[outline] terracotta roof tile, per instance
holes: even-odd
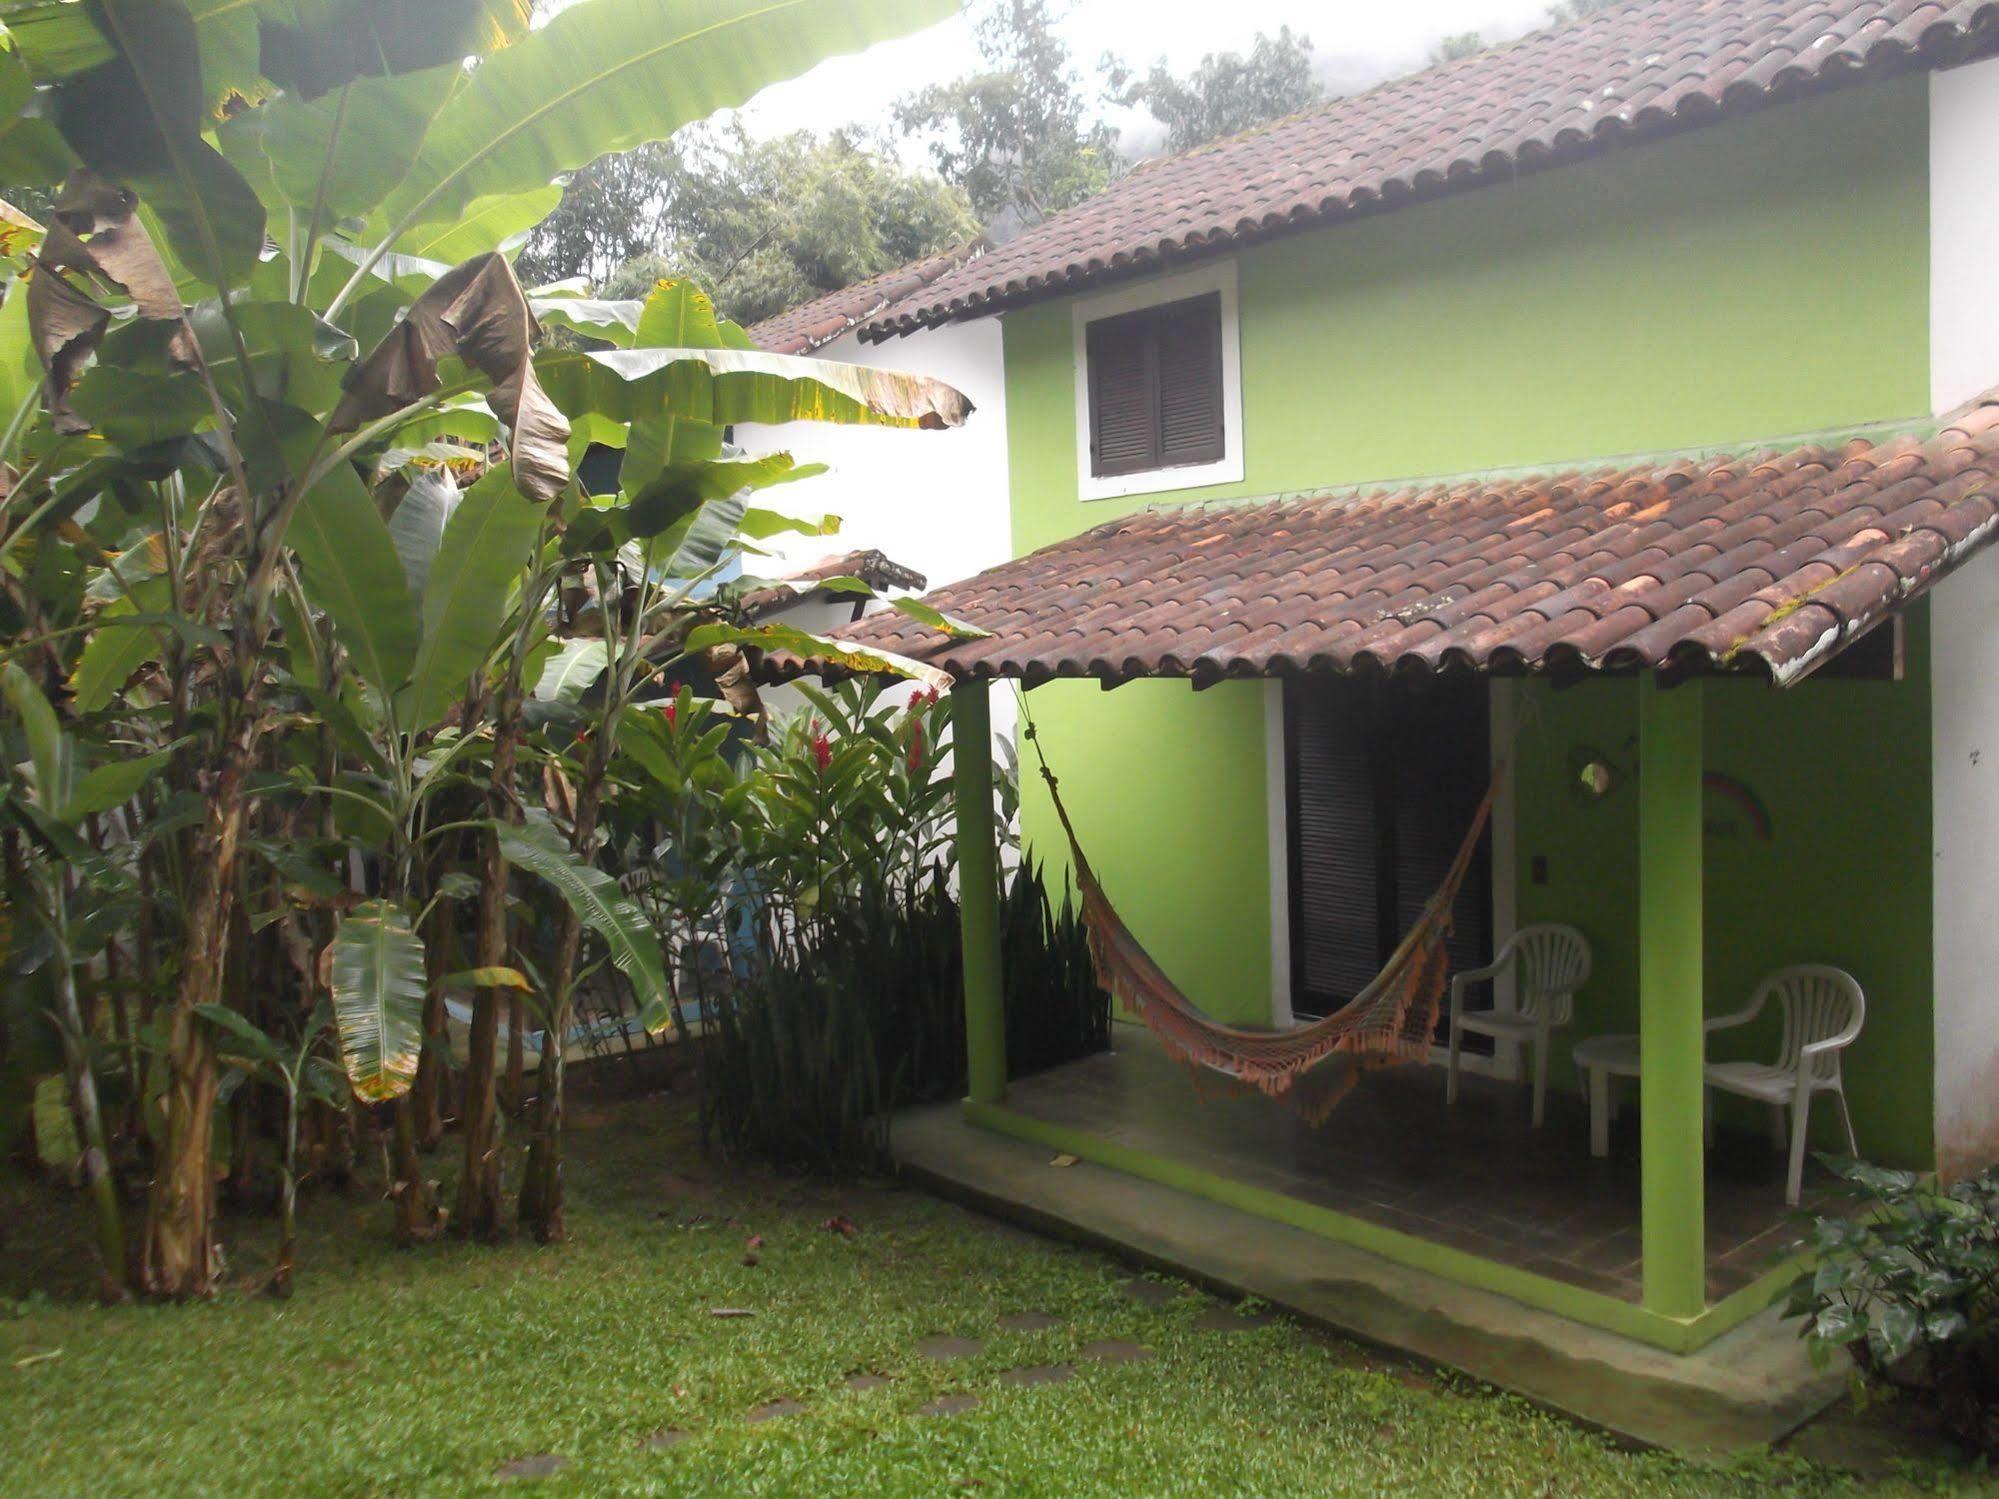
[[[1377,492],[1153,509],[1118,519],[929,595],[939,609],[992,632],[988,639],[950,641],[905,616],[881,613],[856,624],[851,637],[963,676],[1051,677],[1258,676],[1326,669],[1627,670],[1638,667],[1757,672],[1792,682],[1999,535],[1999,391],[1944,420],[1929,437],[1904,436],[1835,453],[1820,445],[1523,477],[1514,475]],[[766,675],[796,675],[802,663],[773,657]]]
[[[864,338],[882,338],[1067,292],[1099,280],[1151,271],[1208,252],[1560,163],[1637,135],[1690,126],[1878,73],[1949,64],[1999,49],[1999,0],[1635,0],[1575,21],[1136,170],[1102,194],[896,297],[892,306],[858,312]]]
[[[826,557],[742,595],[737,606],[745,617],[754,619],[801,602],[818,591],[815,586],[839,577],[857,577],[878,592],[893,589],[921,591],[928,583],[924,575],[895,562],[878,549],[867,549]]]
[[[965,245],[931,255],[833,291],[750,326],[746,331],[754,343],[767,352],[789,355],[810,353],[869,319],[892,315],[898,307],[973,258],[981,246]]]

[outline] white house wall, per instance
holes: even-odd
[[[1999,1159],[1999,556],[1976,559],[1935,589],[1931,602],[1935,1124],[1938,1169],[1952,1179]],[[1931,391],[1934,410],[1944,412],[1999,382],[1999,278],[1993,274],[1999,243],[1999,193],[1994,192],[1992,163],[1999,148],[1999,58],[1931,75]]]
[[[831,470],[823,476],[769,492],[764,502],[775,508],[836,514],[843,520],[837,536],[781,538],[771,544],[777,557],[748,567],[776,574],[816,561],[829,554],[877,548],[894,561],[923,573],[933,587],[968,576],[1010,558],[1008,463],[1001,330],[996,318],[949,325],[880,344],[862,344],[851,332],[821,349],[815,357],[919,373],[945,381],[967,394],[975,409],[965,425],[952,431],[917,431],[794,424],[782,428],[742,427],[739,440],[754,450],[787,449],[803,462],[824,462]]]

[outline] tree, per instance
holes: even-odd
[[[1434,67],[1450,63],[1474,56],[1486,48],[1481,33],[1474,30],[1444,36],[1433,46],[1429,55],[1428,65]]]
[[[1558,0],[1547,8],[1547,16],[1550,24],[1559,25],[1579,20],[1589,15],[1603,11],[1625,0]]]
[[[439,1038],[431,1020],[456,922],[431,922],[441,902],[479,896],[482,918],[508,901],[508,815],[537,796],[503,762],[522,734],[491,706],[545,649],[549,580],[575,567],[605,575],[633,545],[731,544],[747,474],[703,436],[737,423],[816,419],[934,427],[963,418],[958,393],[911,376],[765,355],[667,287],[641,307],[526,297],[502,249],[550,209],[552,176],[667,134],[823,57],[933,20],[942,0],[821,0],[774,11],[751,0],[593,0],[530,30],[521,0],[322,0],[309,7],[184,6],[179,0],[99,0],[22,11],[0,56],[0,181],[59,186],[48,226],[10,235],[0,322],[1,610],[7,624],[6,743],[37,746],[0,798],[0,845],[11,888],[37,888],[73,1086],[88,1134],[92,1070],[118,1064],[145,1114],[129,1145],[152,1150],[150,1200],[135,1259],[140,1286],[157,1296],[207,1295],[220,1273],[214,1207],[225,1010],[278,1037],[297,1087],[327,1000],[352,1097],[393,1112],[399,1219],[421,1202],[410,1091]],[[544,849],[530,868],[565,900],[570,970],[585,925],[630,961],[657,937],[628,925],[606,938],[602,889],[548,864]],[[585,497],[569,466],[571,433],[642,451],[626,468],[652,482],[614,497]],[[495,1003],[518,970],[482,950],[468,974],[489,1094]],[[620,346],[608,354],[536,349],[541,316]],[[102,1161],[92,1163],[107,1278],[125,1277]],[[468,1168],[497,1173],[495,1141],[467,1135]],[[558,980],[546,997],[559,1021],[567,999],[561,963],[519,961]],[[437,867],[470,843],[481,857],[476,881]],[[337,872],[360,864],[372,897],[361,901]],[[542,1142],[560,1126],[559,1100],[543,1100]],[[685,635],[686,610],[640,624]],[[10,1038],[20,985],[0,983]],[[535,1231],[560,1234],[559,1194]],[[573,863],[593,847],[581,831],[560,855]]]
[[[1247,56],[1237,52],[1208,53],[1186,77],[1173,75],[1161,59],[1141,77],[1134,77],[1115,59],[1105,58],[1105,69],[1119,103],[1143,108],[1168,128],[1167,151],[1176,153],[1302,110],[1319,101],[1323,94],[1312,69],[1313,46],[1309,38],[1283,26],[1274,38],[1259,31]]]
[[[661,277],[684,276],[709,288],[723,314],[747,323],[977,236],[980,228],[963,193],[927,172],[913,170],[847,133],[821,137],[806,131],[759,142],[737,125],[693,131],[615,162],[601,161],[577,176],[558,211],[535,233],[522,256],[523,275],[535,282],[585,274],[612,298],[640,297]]]
[[[990,0],[974,31],[985,69],[905,96],[895,104],[895,121],[906,134],[925,138],[942,177],[963,189],[990,233],[1000,239],[1094,195],[1123,173],[1113,131],[1100,119],[1088,118],[1095,103],[1070,65],[1068,49],[1053,29],[1059,17],[1045,0]]]

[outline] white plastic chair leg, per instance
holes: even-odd
[[[1800,1202],[1804,1159],[1807,1140],[1811,1093],[1802,1090],[1791,1106],[1792,1115],[1789,1166],[1786,1201],[1788,1205],[1796,1207]]]
[[[1533,1044],[1534,1051],[1533,1064],[1534,1079],[1531,1124],[1537,1129],[1543,1126],[1545,1110],[1546,1079],[1549,1053],[1551,1049],[1550,1026],[1544,1017],[1537,1028]]]
[[[1834,1096],[1837,1102],[1846,1139],[1849,1156],[1858,1158],[1859,1154],[1856,1137],[1849,1110],[1842,1088],[1834,1089]]]
[[[1450,1029],[1447,1068],[1447,1089],[1446,1098],[1447,1106],[1456,1104],[1458,1097],[1462,1031],[1454,1016]]]

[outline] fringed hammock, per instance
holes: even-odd
[[[1210,1018],[1181,993],[1120,918],[1095,877],[1042,752],[1031,718],[1025,726],[1071,850],[1087,939],[1099,984],[1147,1024],[1167,1054],[1200,1077],[1202,1069],[1286,1104],[1312,1125],[1320,1125],[1364,1073],[1428,1056],[1447,982],[1449,962],[1446,941],[1452,929],[1452,908],[1488,820],[1499,783],[1496,773],[1444,879],[1378,975],[1351,1001],[1325,1017],[1281,1031],[1227,1025]]]

